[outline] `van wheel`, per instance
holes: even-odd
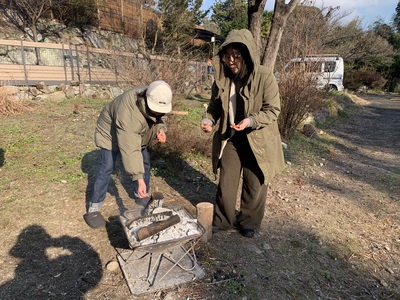
[[[329,84],[328,86],[327,84],[327,89],[329,92],[338,91],[338,90],[337,86],[333,85],[334,84]]]

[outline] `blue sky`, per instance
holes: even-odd
[[[396,7],[399,0],[315,0],[315,6],[320,8],[332,6],[333,7],[340,6],[339,13],[343,13],[352,12],[348,17],[344,19],[349,21],[353,19],[357,16],[362,20],[363,27],[367,27],[372,24],[375,20],[382,19],[386,23],[390,23]],[[204,10],[210,8],[213,4],[215,0],[204,0],[202,8]],[[273,10],[275,0],[267,0],[266,9],[269,10]],[[290,1],[286,1],[287,4]]]

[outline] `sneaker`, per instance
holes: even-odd
[[[94,229],[100,228],[105,226],[106,224],[105,220],[101,213],[99,211],[95,211],[91,212],[89,210],[89,212],[83,215],[83,217],[88,226]]]
[[[212,233],[217,233],[221,231],[221,229],[215,225],[212,225]]]

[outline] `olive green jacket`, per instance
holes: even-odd
[[[157,135],[158,130],[163,129],[166,131],[165,125],[161,118],[157,118],[151,115],[151,111],[147,108],[144,97],[140,96],[147,88],[147,86],[140,86],[131,89],[118,96],[103,108],[97,121],[95,132],[95,142],[98,147],[113,151],[119,151],[121,155],[124,168],[127,173],[131,175],[133,180],[142,179],[144,175],[143,157],[141,152],[142,148],[147,147],[152,139]]]
[[[227,38],[221,46],[219,52],[213,58],[213,65],[215,72],[215,79],[212,88],[212,93],[207,112],[203,117],[212,121],[213,125],[219,122],[219,126],[213,137],[213,148],[212,153],[213,169],[215,174],[217,173],[219,159],[223,141],[230,136],[230,129],[228,126],[228,112],[230,85],[230,79],[224,76],[223,70],[223,66],[220,60],[221,50],[227,45],[231,43],[243,43],[248,49],[254,64],[254,69],[247,82],[240,90],[239,92],[245,103],[245,117],[251,118],[251,127],[246,129],[247,136],[252,150],[264,175],[264,183],[270,182],[274,175],[283,170],[285,166],[280,133],[278,127],[277,121],[280,111],[280,98],[278,85],[272,70],[259,64],[256,55],[256,46],[251,32],[245,29],[231,31]]]

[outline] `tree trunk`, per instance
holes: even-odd
[[[263,14],[267,0],[249,0],[248,3],[248,27],[249,29],[252,33],[256,44],[257,58],[259,58],[262,50],[261,37],[261,30],[263,19]]]
[[[273,68],[275,64],[283,32],[288,18],[295,8],[300,2],[300,0],[292,0],[287,4],[285,4],[285,0],[275,0],[274,14],[270,34],[267,43],[262,54],[261,64]]]
[[[31,26],[33,35],[33,38],[34,42],[38,42],[37,27],[36,28],[37,21],[33,21]],[[36,64],[39,65],[41,65],[41,58],[40,51],[39,49],[35,47],[36,60]]]

